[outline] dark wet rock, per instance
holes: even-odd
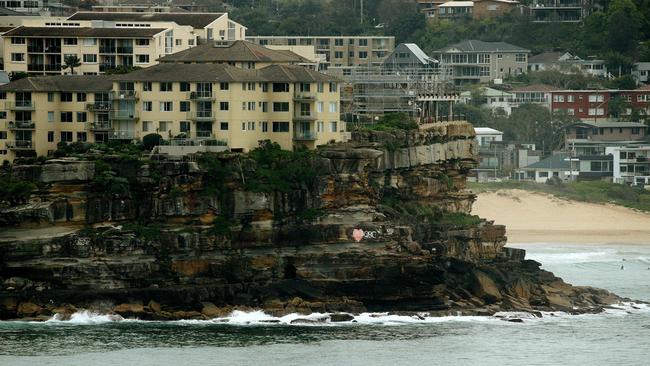
[[[333,322],[343,322],[352,321],[354,318],[354,316],[350,314],[342,313],[333,313],[335,314],[330,314],[330,321]]]

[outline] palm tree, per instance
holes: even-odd
[[[70,68],[71,72],[71,74],[74,74],[74,68],[77,67],[81,66],[81,60],[75,55],[69,55],[64,58],[64,62],[63,69],[65,69]]]

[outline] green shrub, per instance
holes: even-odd
[[[4,203],[12,205],[24,204],[34,190],[36,190],[36,185],[31,182],[7,176],[0,176],[0,203]]]
[[[152,134],[148,134],[143,137],[142,140],[143,145],[146,150],[151,150],[156,146],[160,145],[163,139],[161,135],[153,133]]]

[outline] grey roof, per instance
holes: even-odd
[[[560,57],[564,55],[566,53],[564,52],[545,52],[529,57],[528,62],[531,63],[543,63],[541,64],[555,63],[559,62]]]
[[[477,40],[466,40],[435,51],[440,53],[453,52],[457,50],[461,52],[530,52],[529,50],[510,44],[503,42],[488,42]]]
[[[402,43],[396,47],[394,52],[398,52],[399,48],[405,48],[415,56],[420,63],[424,64],[437,63],[438,61],[428,56],[417,44],[413,43]]]
[[[150,37],[167,30],[164,28],[103,28],[81,27],[40,27],[20,26],[2,35],[5,36],[38,37],[46,37],[50,36],[61,37],[95,37],[100,38],[104,37],[117,38],[127,38]]]
[[[147,21],[170,22],[174,22],[180,25],[189,25],[196,29],[205,27],[225,14],[225,13],[181,13],[133,12],[77,12],[68,18],[68,20],[93,20],[116,21]]]
[[[528,170],[570,170],[571,166],[569,161],[565,160],[570,156],[564,153],[556,154],[549,157],[522,168]]]
[[[159,82],[163,81],[214,82],[319,82],[339,81],[336,78],[302,66],[286,65],[273,65],[258,69],[243,69],[225,64],[211,63],[199,63],[185,64],[163,63],[124,74],[111,76],[111,80],[122,81],[142,81]]]
[[[594,122],[590,121],[583,121],[577,122],[566,126],[566,128],[579,125],[586,125],[590,127],[597,128],[647,128],[648,126],[641,122],[636,122],[614,121],[598,121]]]
[[[231,42],[206,44],[201,45],[169,55],[161,57],[158,61],[163,62],[188,62],[203,63],[226,62],[307,62],[310,61],[290,51],[284,50],[275,50],[247,41],[240,40]]]
[[[15,26],[1,26],[0,29],[0,33],[4,33],[11,30],[15,28]]]
[[[0,91],[7,91],[16,92],[14,91],[49,92],[63,91],[70,92],[84,92],[107,91],[112,90],[112,83],[107,76],[101,75],[58,75],[54,76],[49,76],[29,77],[20,79],[1,86]]]

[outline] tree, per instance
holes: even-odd
[[[64,58],[64,62],[63,69],[67,69],[70,68],[71,72],[71,74],[74,74],[74,68],[77,67],[81,66],[81,60],[75,55],[69,55]]]
[[[0,178],[0,204],[5,203],[12,205],[18,205],[26,202],[30,195],[37,187],[33,183],[11,177],[5,176]]]
[[[152,134],[148,134],[144,136],[142,140],[143,142],[144,148],[147,150],[151,150],[156,146],[160,145],[163,139],[161,135],[153,133]]]
[[[621,96],[617,96],[613,98],[608,102],[608,108],[610,117],[619,118],[624,114],[627,109],[631,107],[631,103]]]
[[[613,0],[611,3],[607,12],[607,24],[606,33],[609,47],[613,50],[625,54],[629,53],[635,50],[641,35],[641,28],[644,20],[643,17],[632,0]]]
[[[19,80],[23,78],[25,78],[29,76],[26,72],[18,71],[14,71],[9,74],[10,81],[14,81]]]

